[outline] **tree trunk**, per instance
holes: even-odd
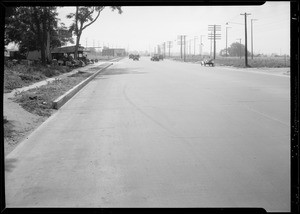
[[[47,9],[45,8],[43,8],[42,15],[42,34],[41,51],[41,60],[43,65],[46,65],[46,52],[47,36],[47,23],[46,16],[47,18],[46,12],[47,14]]]
[[[77,61],[78,55],[78,49],[80,38],[80,34],[78,30],[78,14],[79,6],[76,6],[75,22],[75,32],[77,39],[76,37],[76,42],[74,54],[74,57]]]
[[[47,37],[46,52],[46,57],[49,61],[52,60],[51,52],[50,43],[50,31],[49,33],[50,29],[48,26],[47,33]]]
[[[47,30],[46,23],[45,19],[43,19],[42,28],[42,35],[41,50],[41,60],[43,65],[46,65],[46,53],[45,55],[46,50],[47,36]]]
[[[75,55],[74,57],[77,61],[78,57],[78,53],[79,45],[81,34],[78,34],[77,36],[75,50],[75,54],[74,52]]]
[[[43,54],[43,38],[41,37],[44,37],[40,34],[42,34],[41,30],[41,26],[40,19],[38,16],[38,12],[36,8],[34,6],[34,17],[35,23],[37,30],[37,36],[39,44],[39,46],[41,53],[41,58],[43,57],[42,52]]]

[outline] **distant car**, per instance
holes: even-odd
[[[138,54],[137,55],[133,55],[132,59],[135,61],[136,59],[138,61],[140,57]]]
[[[134,54],[133,56],[133,54],[129,54],[129,59],[133,59]]]
[[[201,64],[203,66],[204,66],[208,65],[213,67],[214,66],[214,62],[213,59],[209,59],[209,60],[206,59],[202,61]]]
[[[159,57],[160,60],[163,60],[164,59],[163,55],[160,54]]]
[[[159,61],[160,59],[160,55],[156,54],[151,57],[151,61]]]
[[[157,56],[152,56],[151,59],[151,61],[159,61],[159,57]]]

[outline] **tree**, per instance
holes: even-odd
[[[64,23],[61,23],[59,27],[54,31],[52,32],[51,37],[51,42],[50,46],[53,47],[60,47],[65,45],[69,42],[73,44],[74,42],[73,38],[72,37],[72,32],[66,27]]]
[[[6,14],[5,19],[5,43],[6,45],[11,42],[16,42],[19,46],[20,52],[27,52],[33,50],[41,50],[41,59],[43,64],[46,64],[46,59],[49,58],[51,48],[55,47],[60,46],[68,41],[72,41],[72,37],[66,37],[62,40],[58,35],[58,29],[67,29],[63,26],[58,27],[57,23],[58,23],[56,7],[15,7]]]
[[[237,42],[230,44],[230,47],[227,48],[227,53],[228,51],[229,56],[245,56],[245,47],[244,45]],[[220,55],[226,55],[226,49],[224,49],[220,51]],[[248,54],[250,55],[250,53],[248,50]]]
[[[81,36],[84,29],[85,29],[96,21],[100,15],[101,11],[106,7],[104,6],[88,7],[84,7],[76,6],[76,10],[75,13],[71,13],[67,15],[67,18],[74,18],[74,23],[70,26],[70,30],[74,33],[76,37],[75,54],[75,59],[79,58],[78,57],[78,49]],[[120,15],[122,13],[121,6],[109,6],[111,7],[113,11],[117,9]]]

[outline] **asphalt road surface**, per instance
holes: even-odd
[[[141,58],[139,62],[126,59],[116,63],[97,77],[44,123],[12,152],[6,158],[6,197],[7,207],[199,207],[262,207],[269,211],[290,211],[290,77],[263,74],[234,69],[218,67],[203,67],[198,64],[183,63],[166,60],[152,63],[149,58]]]

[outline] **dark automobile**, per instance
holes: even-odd
[[[155,55],[151,57],[151,61],[159,61],[160,59],[159,55]]]
[[[137,54],[138,55],[133,55],[132,59],[135,60],[139,60],[140,56]]]
[[[133,59],[134,54],[133,56],[133,54],[129,54],[129,59]]]
[[[206,59],[202,61],[201,64],[203,66],[209,65],[210,66],[214,66],[214,62],[213,59]]]

